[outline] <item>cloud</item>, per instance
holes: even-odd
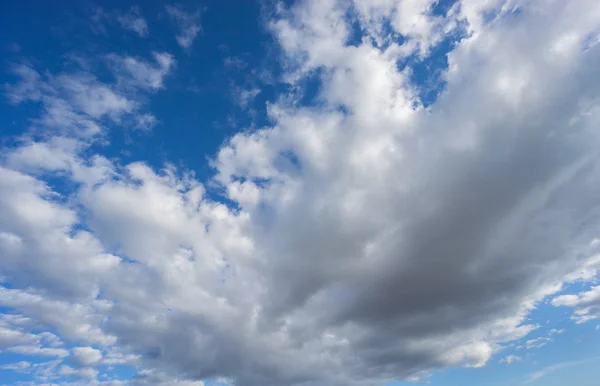
[[[94,6],[90,14],[91,23],[89,25],[92,31],[97,34],[107,36],[109,35],[109,30],[116,25],[120,26],[123,29],[136,33],[141,38],[146,38],[149,34],[149,29],[147,21],[141,14],[140,8],[136,6],[131,7],[128,11],[118,10],[106,10],[98,6]]]
[[[136,128],[137,128],[144,131],[150,131],[158,122],[157,118],[153,115],[149,113],[145,113],[147,114],[142,114],[137,116],[137,123]]]
[[[249,88],[239,87],[232,87],[232,92],[234,100],[242,109],[246,109],[255,99],[261,91],[258,87]]]
[[[246,68],[249,64],[243,59],[239,57],[235,56],[228,56],[223,60],[224,66],[224,67],[230,69],[234,69],[240,71]]]
[[[13,66],[13,74],[19,77],[21,81],[17,84],[13,85],[9,84],[5,85],[6,96],[11,103],[16,104],[20,103],[26,100],[31,100],[38,101],[41,97],[39,88],[40,80],[40,76],[31,66],[24,64],[17,66]]]
[[[574,312],[572,319],[578,324],[584,323],[591,320],[597,319],[600,315],[600,286],[593,286],[587,291],[583,291],[578,294],[572,294],[557,296],[552,301],[552,305],[557,307],[562,306],[573,308]]]
[[[103,356],[101,351],[88,346],[89,347],[76,347],[71,350],[72,352],[71,358],[74,363],[81,367],[87,367],[92,366],[98,364],[102,360]]]
[[[517,349],[538,349],[543,347],[549,343],[553,341],[553,339],[548,337],[540,337],[532,339],[526,341],[523,345],[517,346]]]
[[[36,71],[26,65],[19,65],[14,68],[14,73],[21,78],[20,82],[7,86],[9,99],[14,103],[21,103],[29,101],[41,103],[44,107],[41,117],[33,122],[47,130],[54,129],[59,133],[67,133],[72,136],[89,137],[97,135],[102,131],[100,119],[108,118],[114,122],[118,122],[124,115],[133,111],[136,107],[135,102],[124,96],[118,91],[98,81],[96,77],[85,71],[46,76],[45,79]]]
[[[202,29],[200,23],[200,18],[201,14],[199,10],[195,10],[190,12],[185,9],[182,5],[176,4],[178,5],[169,5],[165,6],[166,11],[170,18],[177,26],[179,31],[176,37],[177,42],[183,49],[189,49],[192,45],[198,34]]]
[[[107,335],[99,326],[104,320],[103,312],[110,308],[110,303],[100,300],[88,301],[84,304],[45,298],[40,295],[33,294],[18,290],[0,287],[0,306],[11,309],[36,321],[37,325],[48,330],[56,331],[62,337],[70,341],[106,346],[114,344],[116,340],[114,336]],[[60,296],[59,289],[53,291]]]
[[[18,372],[25,372],[31,367],[31,363],[26,361],[18,361],[20,362],[5,364],[1,366],[0,365],[0,369],[6,370],[10,370]]]
[[[600,358],[596,357],[597,358],[593,358],[577,361],[563,362],[548,366],[538,371],[531,374],[523,383],[530,383],[538,380],[558,371],[562,370],[566,368],[577,366],[591,362],[597,361]]]
[[[163,373],[156,372],[151,370],[147,370],[141,372],[132,382],[132,386],[165,386],[169,385],[178,386],[205,386],[205,382],[201,381],[190,381],[174,378]]]
[[[117,20],[122,28],[132,31],[136,33],[141,37],[147,37],[149,33],[148,25],[145,19],[140,15],[140,11],[138,7],[132,7],[128,12],[117,15]]]
[[[114,70],[118,77],[126,84],[144,89],[157,90],[163,88],[164,77],[169,73],[175,65],[175,60],[172,55],[162,52],[163,53],[153,52],[153,58],[155,63],[151,63],[132,57],[126,57],[111,55],[109,58],[114,65]]]
[[[522,358],[516,355],[508,355],[500,360],[500,364],[501,363],[508,365],[512,364],[513,363],[522,361]]]
[[[9,347],[20,345],[35,343],[38,341],[37,337],[31,334],[26,333],[22,331],[17,330],[8,328],[4,326],[0,326],[0,348],[3,349]]]
[[[216,201],[193,173],[170,165],[159,171],[141,162],[126,164],[97,155],[77,133],[57,128],[96,125],[142,114],[131,90],[160,90],[169,59],[154,57],[154,63],[114,56],[124,80],[108,86],[89,74],[48,75],[22,68],[22,82],[7,91],[12,102],[40,101],[46,137],[7,149],[0,172],[0,247],[3,253],[2,272],[12,286],[0,288],[0,304],[52,331],[71,344],[113,354],[97,361],[135,361],[141,371],[131,383],[201,385],[203,380],[221,377],[241,385],[363,385],[423,377],[430,371],[449,366],[482,367],[508,343],[520,340],[537,327],[527,319],[538,303],[576,281],[591,281],[598,273],[589,242],[597,237],[599,202],[597,183],[600,171],[596,136],[600,113],[595,104],[600,86],[600,53],[595,48],[582,50],[583,38],[597,29],[599,5],[591,0],[574,5],[552,0],[539,7],[524,1],[516,14],[498,2],[462,1],[444,16],[429,13],[431,2],[343,2],[313,0],[277,12],[269,27],[280,47],[286,80],[295,91],[309,78],[318,82],[317,103],[304,106],[297,94],[285,94],[268,106],[269,125],[228,138],[212,161],[216,176],[205,185],[219,187],[232,205]],[[407,60],[417,57],[424,61],[445,36],[454,36],[440,97],[429,107],[420,99]],[[46,183],[42,170],[75,186],[72,192],[59,192]],[[556,300],[557,304],[581,306],[582,294]],[[552,338],[527,339],[524,347],[540,347]],[[352,40],[354,22],[364,26],[364,37]],[[193,34],[183,35],[180,45],[189,48],[199,29]],[[180,21],[180,8],[166,8],[173,18]],[[77,369],[53,366],[67,376]]]
[[[62,365],[58,370],[58,375],[68,377],[74,376],[80,378],[86,379],[95,380],[98,374],[98,370],[90,368],[81,368],[75,369],[71,367],[66,365]]]
[[[152,52],[153,61],[147,61],[141,58],[111,54],[106,56],[106,63],[117,81],[113,83],[100,81],[84,64],[86,59],[80,60],[80,68],[74,71],[55,74],[45,71],[43,75],[28,65],[22,64],[13,66],[12,72],[20,79],[16,82],[5,86],[6,94],[10,102],[16,105],[28,102],[40,103],[42,108],[40,116],[32,120],[35,127],[49,134],[89,141],[96,140],[103,135],[109,125],[131,126],[137,128],[150,129],[155,122],[152,114],[140,111],[144,101],[144,92],[153,92],[164,88],[164,79],[173,69],[176,63],[172,55],[165,52]]]
[[[9,348],[7,351],[14,353],[25,355],[40,356],[49,356],[64,357],[68,356],[68,351],[64,349],[60,348],[53,348],[34,346],[22,346],[20,345]]]

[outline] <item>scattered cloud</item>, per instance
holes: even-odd
[[[600,286],[593,286],[587,291],[580,292],[579,294],[573,294],[563,295],[556,297],[552,300],[552,305],[557,307],[561,306],[573,308],[574,312],[572,319],[578,324],[584,323],[596,319],[600,316]]]
[[[33,119],[34,126],[46,131],[53,129],[55,135],[90,139],[101,136],[108,124],[123,124],[129,121],[133,121],[132,127],[150,129],[156,121],[151,114],[141,111],[144,96],[139,91],[155,91],[164,87],[164,78],[175,68],[175,61],[172,55],[164,52],[153,52],[153,61],[146,61],[140,58],[111,54],[107,56],[108,64],[118,82],[114,83],[101,82],[85,65],[76,71],[59,73],[55,75],[46,71],[42,73],[25,64],[13,66],[13,74],[19,78],[18,82],[5,86],[6,96],[11,103],[16,105],[27,102],[40,103],[43,107],[40,117]]]
[[[508,365],[518,362],[522,361],[522,359],[520,356],[514,355],[508,355],[500,360],[500,363]]]
[[[95,380],[98,374],[98,370],[90,368],[78,368],[76,369],[66,365],[62,365],[58,370],[58,374],[65,377],[70,377],[74,376],[80,378],[92,380]]]
[[[113,65],[114,73],[124,84],[144,89],[155,90],[163,88],[164,84],[164,79],[172,70],[176,63],[172,55],[162,52],[163,53],[153,52],[154,63],[148,62],[138,58],[126,56],[109,55],[109,59]]]
[[[256,87],[251,88],[237,87],[232,87],[232,92],[234,100],[243,110],[249,107],[256,97],[260,94],[261,90]]]
[[[117,20],[122,28],[132,31],[136,33],[141,37],[147,37],[149,33],[149,30],[147,22],[140,14],[140,10],[139,7],[132,7],[129,11],[120,14],[116,16]]]
[[[549,331],[549,335],[558,335],[563,333],[567,330],[563,329],[552,329],[550,330]]]
[[[87,367],[92,366],[98,364],[102,360],[103,356],[101,351],[88,346],[89,347],[76,347],[72,349],[71,360],[79,366],[82,367]]]
[[[149,113],[145,113],[147,114],[142,114],[137,116],[137,123],[136,128],[137,128],[144,131],[151,131],[151,130],[158,122],[157,118],[153,115]]]
[[[239,57],[235,56],[227,56],[224,60],[224,66],[227,68],[235,69],[237,70],[241,70],[245,69],[248,65],[246,61]]]
[[[175,5],[167,5],[165,8],[167,13],[173,22],[176,24],[179,31],[176,37],[177,42],[183,49],[189,49],[192,45],[197,36],[201,31],[200,19],[201,13],[199,9],[187,10],[182,4],[177,4]]]
[[[22,319],[5,321],[1,344],[10,352],[58,357],[30,371],[51,381],[59,375],[97,382],[100,366],[134,362],[139,371],[131,385],[203,385],[202,379],[222,377],[230,383],[251,386],[318,384],[357,386],[404,379],[423,380],[430,371],[449,366],[482,367],[509,342],[520,341],[539,326],[528,319],[539,303],[574,282],[590,282],[599,272],[589,242],[598,236],[600,201],[597,191],[600,168],[597,135],[600,112],[593,104],[600,88],[600,56],[596,49],[580,50],[583,38],[597,29],[598,1],[582,0],[575,6],[559,1],[529,7],[515,18],[496,2],[463,2],[444,17],[429,14],[429,2],[362,2],[306,1],[278,11],[268,27],[281,48],[285,79],[292,88],[318,78],[318,103],[303,106],[296,94],[284,94],[269,105],[267,126],[238,133],[227,140],[213,159],[214,179],[202,182],[185,169],[169,165],[159,171],[143,162],[125,163],[104,156],[90,144],[103,138],[108,124],[154,125],[156,117],[143,109],[142,93],[158,92],[176,62],[170,54],[154,52],[152,61],[113,53],[108,60],[117,81],[109,84],[85,69],[55,74],[23,64],[14,68],[19,81],[6,87],[7,99],[15,105],[35,101],[41,112],[33,122],[42,132],[3,150],[0,168],[0,242],[2,280],[0,304]],[[416,56],[423,60],[451,33],[457,33],[444,75],[444,89],[433,105],[425,107],[409,70],[399,65]],[[199,12],[184,12],[181,6],[167,6],[167,12],[180,28],[178,43],[188,49],[200,31]],[[596,286],[586,292],[554,297],[552,305],[573,307],[579,319],[596,315]],[[20,324],[32,321],[38,330],[59,337],[65,347],[56,347],[49,335],[28,333]],[[551,366],[529,376],[531,381],[580,361]],[[539,348],[553,340],[548,336],[526,340],[522,348]],[[208,194],[205,185],[219,188],[228,200],[224,204]],[[366,36],[353,40],[351,22],[360,24]],[[45,181],[48,173],[72,190]],[[518,361],[514,355],[503,358],[506,364]],[[72,367],[64,360],[72,348]],[[249,91],[246,105],[257,92]]]
[[[517,349],[523,349],[523,348],[528,350],[533,349],[538,349],[543,347],[549,343],[553,341],[553,339],[548,337],[540,337],[532,339],[526,341],[523,345],[517,346]]]
[[[40,356],[47,356],[64,357],[68,356],[68,351],[64,349],[58,348],[41,347],[32,345],[19,345],[8,348],[6,351],[23,355]]]
[[[26,361],[18,361],[20,362],[5,364],[0,366],[0,369],[6,370],[10,370],[18,372],[25,372],[31,367],[31,363]]]

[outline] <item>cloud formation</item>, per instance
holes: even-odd
[[[132,385],[203,385],[203,380],[220,378],[239,385],[368,385],[417,377],[446,366],[482,367],[509,343],[521,340],[538,327],[526,318],[539,302],[575,281],[592,281],[599,267],[594,252],[600,205],[597,184],[600,174],[597,131],[600,115],[596,104],[600,81],[600,51],[588,43],[599,34],[600,6],[596,1],[582,0],[575,5],[560,1],[458,1],[450,10],[438,11],[431,0],[346,2],[314,0],[279,9],[268,26],[280,47],[286,82],[299,89],[309,76],[319,78],[318,103],[303,105],[296,95],[284,95],[269,106],[270,126],[234,135],[213,158],[214,180],[202,183],[191,172],[170,166],[158,171],[141,162],[122,165],[90,151],[90,144],[101,140],[106,122],[124,122],[128,116],[142,114],[137,92],[160,90],[175,61],[169,54],[154,54],[154,63],[131,57],[110,56],[118,83],[109,85],[86,73],[42,74],[25,65],[15,69],[21,80],[6,89],[11,103],[38,102],[43,110],[36,123],[46,131],[44,136],[7,150],[0,171],[0,274],[12,284],[0,286],[0,306],[77,346],[70,355],[78,368],[58,363],[47,366],[60,373],[95,380],[99,371],[90,366],[106,361],[137,364],[142,370]],[[427,60],[449,35],[454,41],[443,76],[443,90],[430,107],[421,100],[411,63]],[[166,10],[180,25],[179,45],[188,49],[199,31],[198,18],[170,5]],[[575,307],[577,316],[595,315],[594,288],[588,293],[556,297],[552,304]],[[5,347],[52,349],[48,343],[13,327],[6,335]],[[60,192],[44,181],[44,172],[70,182],[73,191]],[[216,201],[206,190],[216,185],[233,205]],[[539,347],[551,338],[525,340],[525,347]]]
[[[133,7],[127,12],[117,15],[117,20],[122,28],[135,32],[140,37],[144,37],[148,36],[149,32],[148,24],[144,18],[140,15],[140,11],[138,7]]]
[[[200,32],[202,30],[200,22],[200,17],[201,15],[200,10],[197,9],[190,11],[180,4],[168,5],[165,8],[167,13],[171,19],[176,25],[178,29],[178,33],[176,37],[177,42],[183,49],[189,49]]]
[[[507,364],[505,365],[510,365],[510,364],[522,361],[522,358],[518,356],[514,355],[508,355],[500,360],[500,363]]]

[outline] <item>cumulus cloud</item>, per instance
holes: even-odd
[[[482,367],[508,343],[520,340],[537,327],[527,317],[539,302],[572,282],[593,280],[599,267],[589,243],[597,236],[600,201],[596,188],[600,172],[597,143],[600,50],[583,46],[600,21],[600,5],[591,0],[570,4],[558,0],[541,2],[461,1],[444,13],[433,13],[433,1],[310,1],[278,10],[269,27],[281,48],[286,80],[296,87],[315,75],[319,81],[318,104],[303,106],[295,95],[284,95],[269,106],[270,126],[237,134],[225,142],[212,161],[216,176],[207,186],[218,185],[235,206],[215,201],[192,173],[170,166],[158,171],[141,162],[123,165],[79,150],[83,140],[68,132],[8,150],[0,172],[0,243],[4,256],[0,273],[15,284],[0,289],[0,304],[58,334],[95,360],[80,360],[81,369],[55,365],[53,371],[97,377],[93,364],[135,360],[142,370],[132,384],[201,385],[203,380],[221,377],[238,385],[367,385],[420,377],[435,369],[451,366]],[[60,95],[61,110],[72,114],[63,122],[118,120],[134,111],[126,87],[158,91],[163,85],[161,69],[171,68],[170,59],[155,57],[155,64],[141,65],[139,59],[119,60],[130,80],[112,89],[90,76],[64,74],[60,86],[25,67],[19,71],[24,81],[7,89],[11,102],[42,101],[43,117],[50,117],[48,96]],[[446,36],[454,36],[456,46],[448,53],[443,90],[436,102],[426,108],[411,74],[410,60],[425,60]],[[167,7],[168,13],[182,24],[179,45],[189,47],[201,27],[179,8]],[[37,167],[76,184],[66,201],[45,182]],[[558,296],[552,303],[593,311],[592,294]],[[523,346],[535,349],[552,338],[527,339]],[[353,21],[364,27],[362,39],[353,39]]]
[[[196,9],[190,11],[180,4],[168,5],[165,8],[167,13],[171,19],[176,25],[178,29],[178,33],[176,37],[177,42],[183,49],[189,49],[192,45],[197,36],[201,30],[200,17],[201,15],[200,10]]]
[[[75,376],[80,378],[89,379],[95,379],[98,374],[98,370],[90,368],[80,368],[76,369],[66,365],[63,365],[59,368],[58,373],[59,375],[68,377]]]
[[[102,360],[103,356],[101,351],[88,346],[89,347],[76,347],[72,349],[72,353],[71,358],[73,362],[82,367],[87,367],[95,365]]]

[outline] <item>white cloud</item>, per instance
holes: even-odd
[[[29,334],[19,330],[13,329],[0,325],[0,350],[9,347],[33,343],[36,343],[38,339],[35,335]]]
[[[87,367],[92,366],[98,364],[102,360],[103,356],[101,351],[88,346],[89,347],[76,347],[71,350],[72,353],[71,358],[78,366],[83,367]]]
[[[5,364],[1,366],[0,365],[0,369],[6,370],[10,370],[18,372],[25,372],[31,367],[31,363],[26,361],[18,361],[20,362]]]
[[[26,100],[32,100],[36,101],[40,99],[41,95],[39,87],[40,81],[40,76],[30,65],[20,65],[12,67],[13,73],[20,78],[20,83],[5,85],[6,95],[9,101],[14,104],[20,103]]]
[[[14,310],[36,321],[39,325],[55,331],[62,337],[70,341],[107,346],[114,344],[116,340],[114,336],[106,334],[99,326],[105,319],[104,313],[110,308],[110,304],[105,301],[96,300],[86,301],[86,304],[81,304],[45,298],[41,296],[18,290],[0,287],[0,305]],[[39,271],[43,273],[43,267]],[[41,282],[38,286],[45,284]]]
[[[85,140],[80,146],[102,137],[108,124],[150,129],[152,123],[149,119],[153,114],[140,111],[144,101],[144,92],[155,91],[164,88],[164,79],[173,69],[176,63],[172,55],[165,52],[152,52],[153,61],[147,61],[141,58],[111,54],[106,57],[110,68],[117,81],[113,83],[101,81],[90,71],[86,59],[78,58],[79,70],[54,74],[45,71],[43,75],[27,65],[14,66],[13,72],[19,79],[18,83],[6,85],[7,97],[12,104],[19,104],[31,101],[40,103],[42,108],[39,118],[33,119],[34,127],[44,131],[44,135],[59,135],[80,141]]]
[[[517,346],[517,349],[521,349],[524,348],[529,350],[530,349],[538,349],[543,347],[549,343],[553,341],[553,339],[548,337],[540,337],[536,338],[525,341],[523,345]]]
[[[147,114],[142,114],[137,116],[137,123],[136,128],[146,131],[150,131],[158,122],[157,118],[153,115],[149,113],[145,113]]]
[[[555,297],[552,301],[552,305],[569,307],[574,309],[574,313],[572,319],[579,324],[596,319],[600,317],[600,286],[593,286],[587,291],[583,291],[578,294],[563,295]]]
[[[78,368],[76,369],[66,365],[62,365],[58,370],[58,375],[67,377],[74,376],[81,378],[88,379],[93,379],[95,380],[98,374],[98,370],[91,368]]]
[[[113,55],[110,56],[110,60],[115,64],[115,74],[127,84],[144,89],[157,90],[163,88],[163,83],[166,76],[172,69],[175,65],[175,60],[172,55],[162,52],[163,53],[154,52],[153,56],[155,63],[150,63],[134,57],[124,57]]]
[[[25,66],[18,66],[14,72],[21,77],[21,81],[15,85],[8,86],[10,100],[18,104],[27,101],[41,102],[44,110],[39,118],[33,122],[47,130],[52,129],[56,132],[71,136],[87,138],[100,134],[102,130],[100,120],[104,118],[108,118],[117,123],[123,116],[135,109],[136,105],[134,101],[128,99],[116,90],[98,81],[94,76],[85,72],[67,73],[54,76],[49,75],[44,78],[34,70]]]
[[[60,348],[56,348],[42,347],[31,345],[19,345],[8,348],[7,351],[15,353],[24,355],[41,356],[48,356],[65,357],[68,355],[68,351],[64,349]]]
[[[516,355],[508,355],[500,360],[500,364],[501,363],[508,365],[512,364],[513,363],[522,361],[522,358]]]
[[[258,87],[248,88],[250,89],[239,87],[234,87],[233,92],[233,96],[235,100],[239,105],[241,107],[245,109],[251,104],[261,91]]]
[[[199,10],[187,11],[182,5],[178,4],[176,5],[167,5],[165,8],[172,21],[176,24],[179,31],[176,37],[177,42],[182,48],[189,49],[192,45],[198,34],[202,29],[200,23],[200,18],[201,14]]]
[[[295,87],[315,75],[320,84],[316,106],[300,106],[297,95],[284,95],[269,106],[270,127],[237,134],[225,143],[213,161],[216,174],[213,180],[238,207],[213,201],[193,174],[170,166],[158,172],[141,162],[125,165],[87,156],[61,140],[27,141],[18,149],[9,149],[0,170],[0,240],[3,253],[2,272],[15,287],[0,289],[0,305],[55,331],[64,341],[109,353],[93,363],[135,362],[142,371],[133,384],[201,385],[200,379],[221,376],[243,385],[315,384],[356,385],[420,378],[432,370],[449,366],[482,367],[509,342],[519,340],[538,327],[527,319],[540,300],[553,295],[571,281],[591,281],[597,274],[597,260],[588,245],[597,235],[600,204],[596,186],[600,172],[596,135],[600,114],[594,107],[600,84],[600,53],[594,48],[577,51],[578,43],[598,26],[600,7],[595,1],[581,1],[575,6],[559,1],[527,6],[516,16],[498,2],[463,1],[445,20],[427,13],[433,1],[357,2],[348,10],[341,2],[312,0],[281,12],[270,26],[285,55],[286,78]],[[44,127],[96,124],[102,118],[117,121],[139,113],[126,88],[161,89],[167,61],[155,57],[155,64],[121,58],[127,80],[110,87],[89,76],[63,74],[66,87],[23,69],[23,86],[9,88],[11,102],[42,101]],[[424,57],[457,22],[471,32],[450,52],[445,91],[426,109],[420,101],[408,69],[398,64],[415,55]],[[38,168],[78,183],[74,193],[62,201],[42,180]],[[350,46],[348,19],[353,13],[370,35]],[[555,298],[556,305],[587,307],[588,294]],[[538,348],[553,338],[528,339],[523,347]],[[388,23],[391,35],[406,35],[404,43],[393,42],[381,26]],[[188,48],[198,30],[179,42]],[[84,367],[86,374],[95,379],[95,370]],[[61,367],[69,375],[76,369]]]
[[[141,37],[145,37],[149,35],[149,30],[148,25],[145,19],[140,15],[140,11],[138,7],[132,7],[128,12],[117,15],[117,20],[122,28],[132,31],[136,33]]]
[[[134,108],[132,102],[109,87],[103,84],[99,83],[96,79],[83,74],[77,75],[59,75],[54,79],[54,83],[64,91],[69,99],[71,104],[92,118],[100,118],[107,115],[114,119],[118,119],[118,117],[124,113],[129,112]]]
[[[202,381],[190,381],[178,379],[163,373],[158,372],[151,370],[146,370],[141,372],[138,376],[132,383],[133,386],[172,386],[205,386],[205,383]]]

